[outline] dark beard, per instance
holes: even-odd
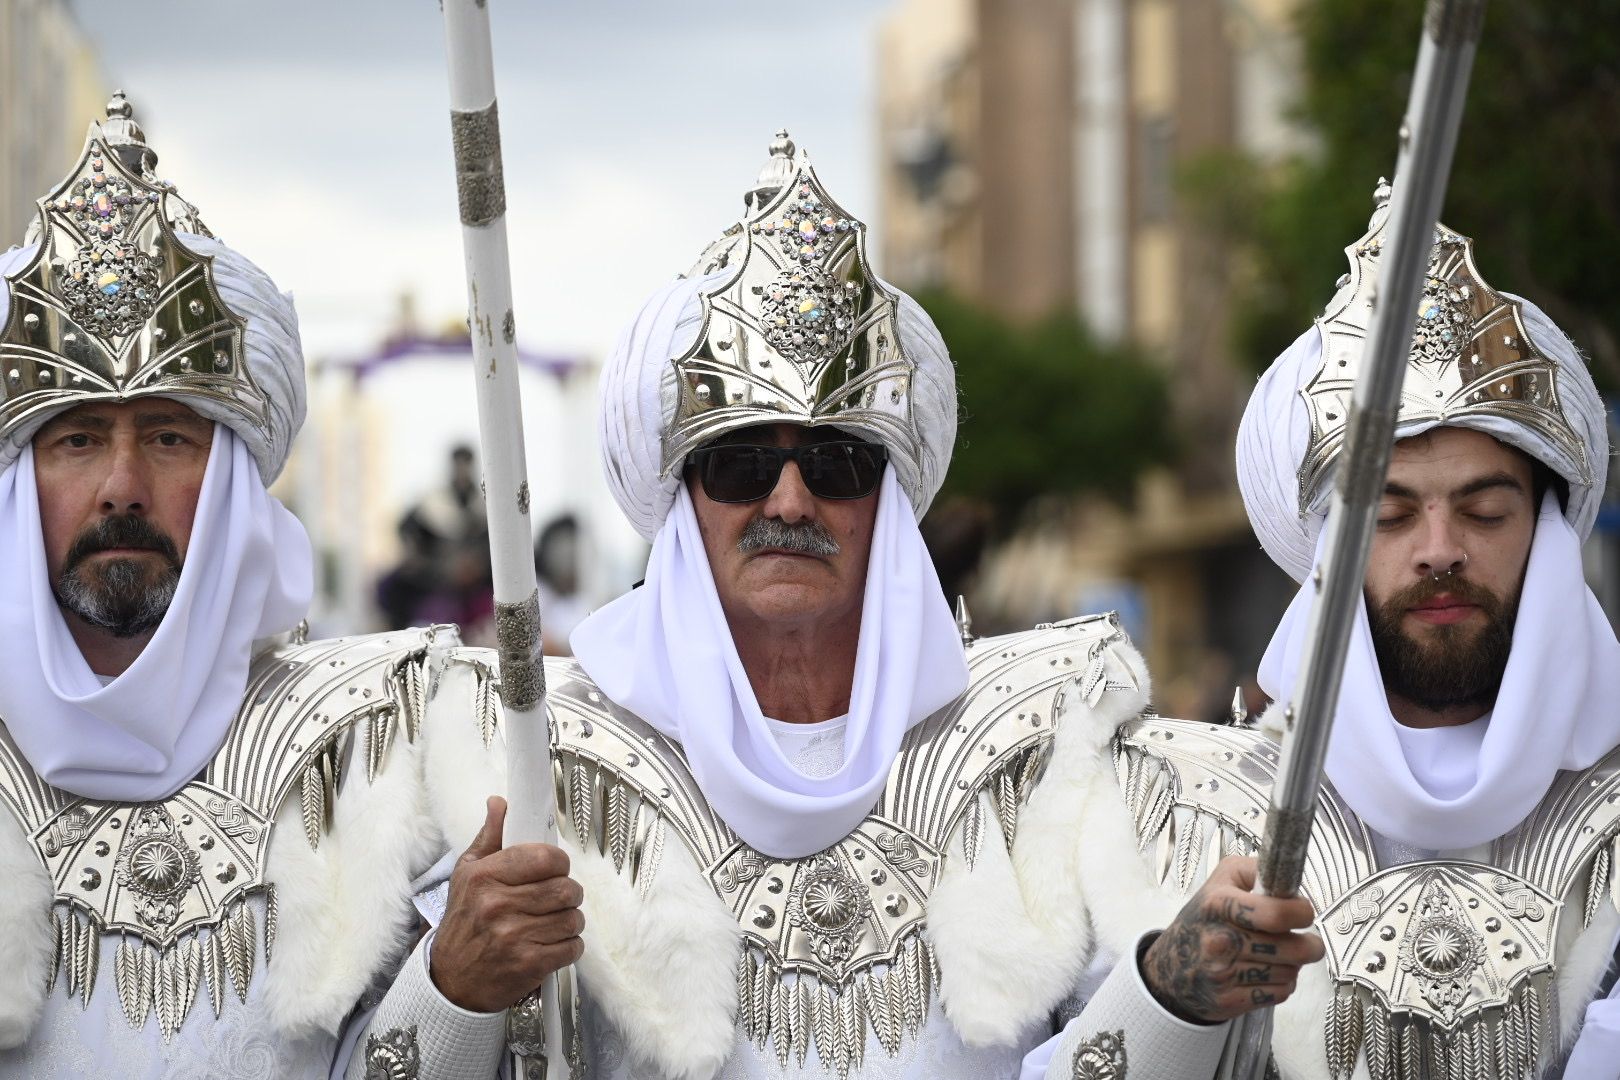
[[[62,571],[53,587],[59,605],[88,623],[120,638],[134,637],[158,626],[167,612],[177,587],[182,564],[173,541],[144,518],[127,515],[106,518],[80,533],[68,551]],[[97,552],[120,548],[143,549],[159,553],[165,564],[154,571],[142,560],[123,558],[104,560],[93,566],[85,566],[86,559]]]
[[[1397,594],[1380,607],[1368,602],[1371,635],[1386,691],[1427,710],[1438,711],[1461,706],[1493,707],[1510,653],[1519,597],[1517,592],[1505,602],[1484,588],[1461,578],[1449,577],[1441,580],[1425,579]],[[1401,626],[1408,609],[1443,592],[1479,607],[1487,622],[1478,631],[1458,624],[1431,627],[1422,641],[1411,638]]]

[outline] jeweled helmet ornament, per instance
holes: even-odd
[[[675,414],[662,439],[662,474],[668,476],[696,448],[734,429],[760,424],[834,425],[888,446],[897,467],[915,474],[924,449],[912,403],[913,362],[902,349],[896,321],[899,298],[878,280],[866,257],[866,226],[841,208],[825,190],[805,155],[782,130],[770,146],[770,158],[745,199],[745,216],[704,252],[688,276],[725,275],[700,294],[704,319],[697,341],[673,362],[677,376]]]
[[[41,200],[28,239],[37,245],[33,257],[6,278],[9,300],[0,334],[0,440],[64,408],[95,401],[125,401],[145,396],[203,399],[253,428],[269,429],[271,404],[245,363],[243,340],[246,320],[228,307],[216,286],[212,256],[196,253],[177,237],[177,231],[211,237],[194,208],[151,172],[156,161],[121,91],[108,103],[105,123],[91,123],[83,152],[73,172]]]
[[[1592,469],[1585,442],[1568,416],[1562,396],[1560,366],[1527,327],[1522,302],[1487,285],[1474,264],[1473,240],[1438,224],[1418,306],[1397,421],[1400,428],[1490,418],[1530,431],[1543,449],[1534,455],[1573,484],[1591,485]],[[1300,513],[1309,512],[1322,498],[1326,479],[1344,444],[1353,385],[1364,364],[1364,344],[1375,298],[1391,192],[1382,179],[1375,194],[1375,210],[1366,234],[1346,250],[1351,270],[1340,279],[1338,292],[1317,321],[1323,344],[1319,369],[1300,391],[1310,414],[1310,436],[1298,475]]]

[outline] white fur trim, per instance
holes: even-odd
[[[1091,936],[1081,893],[1081,851],[1077,840],[1095,827],[1084,809],[1098,783],[1116,792],[1109,748],[1119,726],[1139,714],[1149,697],[1145,667],[1134,648],[1122,644],[1110,648],[1108,679],[1126,688],[1107,691],[1094,708],[1078,698],[1068,703],[1057,722],[1052,755],[1045,774],[1020,815],[1011,859],[1007,854],[999,822],[984,793],[986,832],[974,869],[966,868],[960,829],[952,836],[951,856],[929,901],[928,934],[940,964],[942,1007],[966,1045],[1009,1045],[1076,988],[1090,954]]]
[[[428,705],[422,733],[424,777],[429,810],[451,851],[464,851],[484,823],[486,801],[489,796],[506,794],[504,744],[498,731],[490,747],[485,748],[470,710],[477,687],[476,669],[464,660],[454,659],[444,661],[433,673],[434,693]],[[485,650],[458,649],[458,656],[475,657],[493,666],[495,655]]]
[[[0,970],[6,974],[0,980],[0,1050],[21,1046],[28,1038],[42,1011],[45,995],[45,986],[54,948],[54,931],[51,917],[54,889],[45,868],[13,816],[0,812],[0,893]]]
[[[644,896],[600,854],[570,852],[574,877],[585,887],[585,953],[577,965],[583,986],[625,1041],[627,1052],[659,1075],[674,1080],[703,1080],[715,1076],[736,1048],[736,970],[742,951],[742,932],[735,919],[698,870],[684,845],[671,837]]]
[[[266,877],[275,885],[280,914],[278,935],[267,971],[264,1000],[271,1024],[293,1038],[320,1031],[335,1034],[371,982],[409,950],[414,940],[416,916],[411,900],[411,883],[438,855],[441,841],[426,810],[420,775],[420,748],[398,730],[385,763],[373,783],[367,781],[361,761],[365,732],[356,732],[356,752],[336,800],[332,828],[322,836],[318,850],[309,849],[295,797],[280,809],[271,843]]]

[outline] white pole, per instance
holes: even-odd
[[[537,591],[529,515],[530,509],[505,214],[506,207],[487,0],[443,0],[450,90],[451,119],[464,250],[489,531],[508,770],[508,808],[504,836],[506,844],[556,841],[547,727]],[[521,1076],[567,1076],[556,977],[545,980],[539,1000],[543,1050],[532,997],[514,1008],[508,1032],[512,1051],[524,1059]]]

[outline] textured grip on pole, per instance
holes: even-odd
[[[506,207],[497,102],[492,101],[486,108],[474,111],[451,111],[451,121],[461,224],[471,227],[486,226],[504,214]]]
[[[496,603],[495,608],[497,647],[500,667],[502,703],[507,710],[528,710],[540,703],[545,696],[545,679],[541,648],[541,629],[537,588],[525,602],[513,604]]]

